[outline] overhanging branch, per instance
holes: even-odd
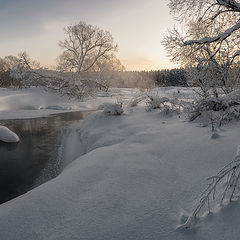
[[[184,44],[187,45],[199,44],[200,45],[216,42],[221,42],[228,38],[233,32],[237,31],[240,27],[240,21],[237,23],[232,27],[228,29],[224,32],[214,37],[205,37],[199,40],[193,40],[185,41]]]

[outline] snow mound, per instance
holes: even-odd
[[[14,94],[6,96],[0,96],[0,109],[1,111],[10,110],[14,110],[18,109],[25,110],[23,109],[30,110],[35,110],[38,108],[32,104],[34,102],[28,94],[24,94],[18,93],[19,94]]]
[[[0,141],[2,141],[8,143],[16,143],[20,141],[20,140],[17,134],[16,134],[10,130],[6,127],[2,126],[0,126]]]
[[[83,109],[87,109],[91,108],[91,103],[90,105],[85,103],[80,103],[75,99],[70,99],[62,97],[57,94],[53,92],[47,92],[41,88],[14,89],[6,89],[0,88],[0,119],[16,119],[31,118],[40,117],[48,115],[58,113],[56,112],[77,111]]]

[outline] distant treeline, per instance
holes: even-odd
[[[130,71],[118,72],[112,73],[110,78],[108,78],[108,81],[111,87],[132,87],[145,88],[149,88],[157,86],[163,87],[170,86],[187,86],[187,75],[186,71],[182,68],[178,69],[170,69],[154,71]]]
[[[182,68],[178,69],[170,69],[154,71],[111,71],[85,72],[81,74],[84,79],[93,79],[100,80],[110,87],[135,88],[152,88],[158,86],[158,87],[173,86],[187,86],[187,74],[185,69]],[[18,58],[13,56],[8,56],[4,58],[0,58],[0,87],[25,87],[30,85],[28,83],[26,86],[25,79],[16,79],[11,72],[19,62]],[[39,78],[32,80],[30,84],[34,86],[41,86],[48,83],[45,81],[41,82]],[[51,70],[44,70],[43,74],[50,75],[58,72]]]
[[[187,75],[186,71],[182,68],[178,69],[169,69],[154,71],[146,72],[149,77],[152,78],[157,86],[187,86]],[[145,73],[144,71],[143,74]]]

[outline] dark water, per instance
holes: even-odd
[[[33,188],[49,180],[58,175],[61,170],[64,159],[61,159],[62,138],[68,133],[69,126],[76,121],[82,120],[92,111],[84,111],[78,112],[64,113],[41,118],[16,120],[7,120],[0,121],[0,123],[18,134],[20,141],[18,144],[8,144],[0,141],[0,203],[5,202],[28,191]]]

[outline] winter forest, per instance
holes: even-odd
[[[109,1],[55,0],[45,1],[20,0],[16,2],[0,0],[0,27],[2,34],[0,42],[0,240],[33,240],[37,239],[72,240],[200,240],[216,239],[221,240],[238,240],[240,233],[238,226],[240,217],[240,2],[235,0],[189,0]]]

